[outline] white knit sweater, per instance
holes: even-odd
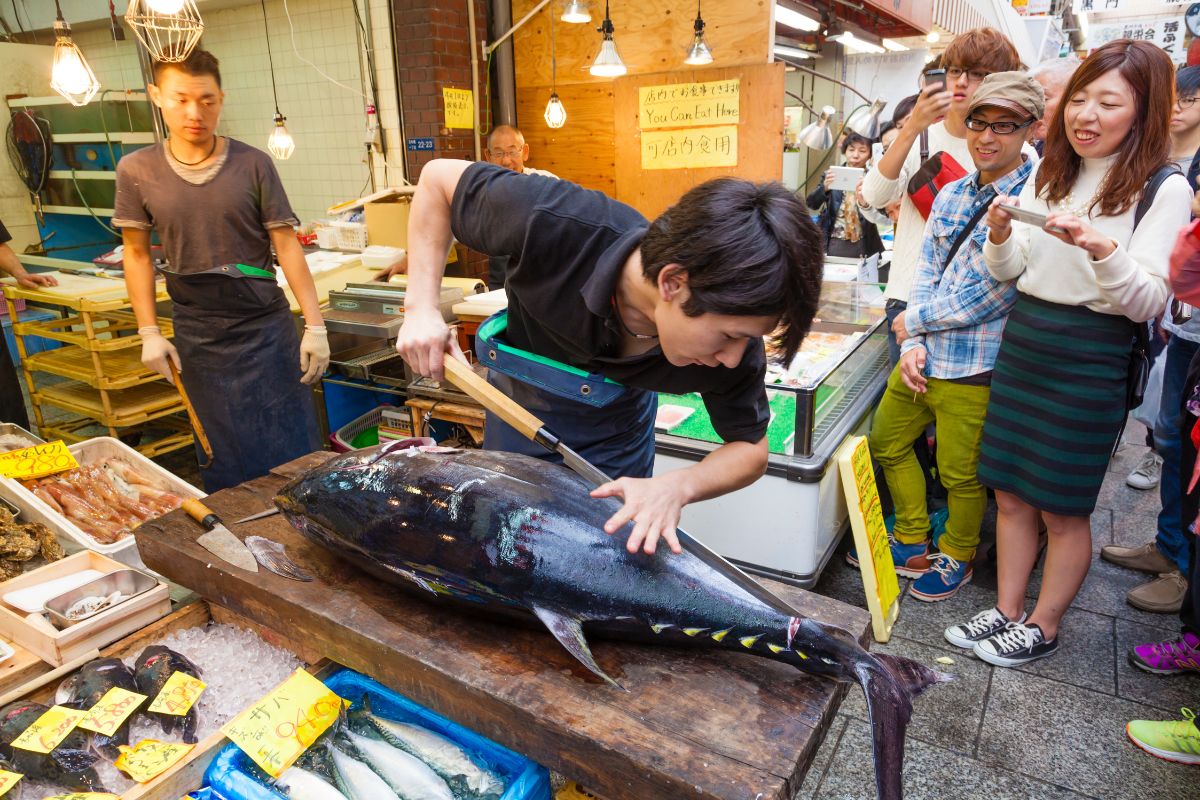
[[[1100,313],[1121,314],[1140,322],[1162,314],[1170,292],[1168,285],[1169,257],[1178,232],[1189,221],[1192,193],[1185,177],[1176,174],[1162,183],[1151,206],[1134,232],[1133,225],[1136,203],[1119,216],[1101,217],[1097,208],[1088,224],[1118,243],[1114,253],[1096,262],[1085,250],[1061,241],[1040,229],[1014,220],[1012,233],[1002,245],[986,242],[984,255],[989,271],[999,280],[1016,280],[1020,292],[1054,303],[1085,306]],[[1116,156],[1103,159],[1085,159],[1072,193],[1079,206],[1093,197]],[[1020,196],[1020,206],[1041,213],[1049,213],[1046,202],[1036,196],[1036,167]]]

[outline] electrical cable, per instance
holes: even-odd
[[[16,3],[16,0],[11,0],[12,10],[13,8],[14,19],[20,32],[23,34],[26,32],[20,20],[20,18]]]
[[[284,11],[288,21],[291,40],[294,53],[298,60],[314,69],[319,74],[328,81],[360,97],[369,102],[370,100],[364,93],[335,79],[324,72],[315,64],[302,56],[299,51],[296,43],[294,26],[287,0],[283,0]]]

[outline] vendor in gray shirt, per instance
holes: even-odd
[[[272,468],[320,447],[309,385],[319,380],[329,359],[329,347],[313,281],[293,229],[297,222],[269,155],[242,143],[216,134],[224,97],[216,57],[197,49],[182,63],[154,63],[154,83],[148,86],[150,97],[160,110],[170,135],[163,144],[147,147],[124,157],[118,162],[114,224],[123,229],[125,278],[143,342],[142,362],[170,380],[172,364],[178,370],[213,449],[213,461],[200,470],[208,493],[264,475]],[[174,346],[157,326],[153,265],[150,258],[151,231],[158,232],[168,263],[162,270],[174,308]],[[277,282],[272,247],[307,323],[301,341],[288,303]]]

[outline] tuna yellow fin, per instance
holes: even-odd
[[[742,637],[739,641],[742,645],[747,648],[751,648],[755,643],[763,634],[759,634],[760,635]]]
[[[707,628],[683,628],[682,631],[691,638],[710,629]]]
[[[604,672],[596,662],[591,652],[581,627],[581,620],[547,609],[535,606],[531,609],[561,644],[578,660],[593,673],[616,688],[624,690],[624,687]]]
[[[777,654],[781,652],[787,648],[771,643],[767,645],[771,652]]]
[[[732,629],[728,628],[712,633],[711,637],[714,641],[721,642],[725,637]]]

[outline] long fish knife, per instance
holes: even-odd
[[[249,548],[230,531],[212,511],[199,500],[189,498],[183,502],[182,507],[187,514],[202,525],[208,531],[197,538],[197,543],[216,556],[233,565],[247,571],[256,573],[259,571],[258,564]]]
[[[527,438],[560,455],[567,466],[594,488],[612,479],[564,443],[544,426],[536,416],[502,393],[477,374],[471,367],[448,354],[443,361],[446,378],[452,383]],[[789,616],[800,616],[799,612],[730,562],[678,527],[676,533],[681,546],[760,601]]]
[[[259,512],[237,520],[235,520],[233,524],[241,524],[272,516],[280,513],[279,508],[273,507],[260,512]]]

